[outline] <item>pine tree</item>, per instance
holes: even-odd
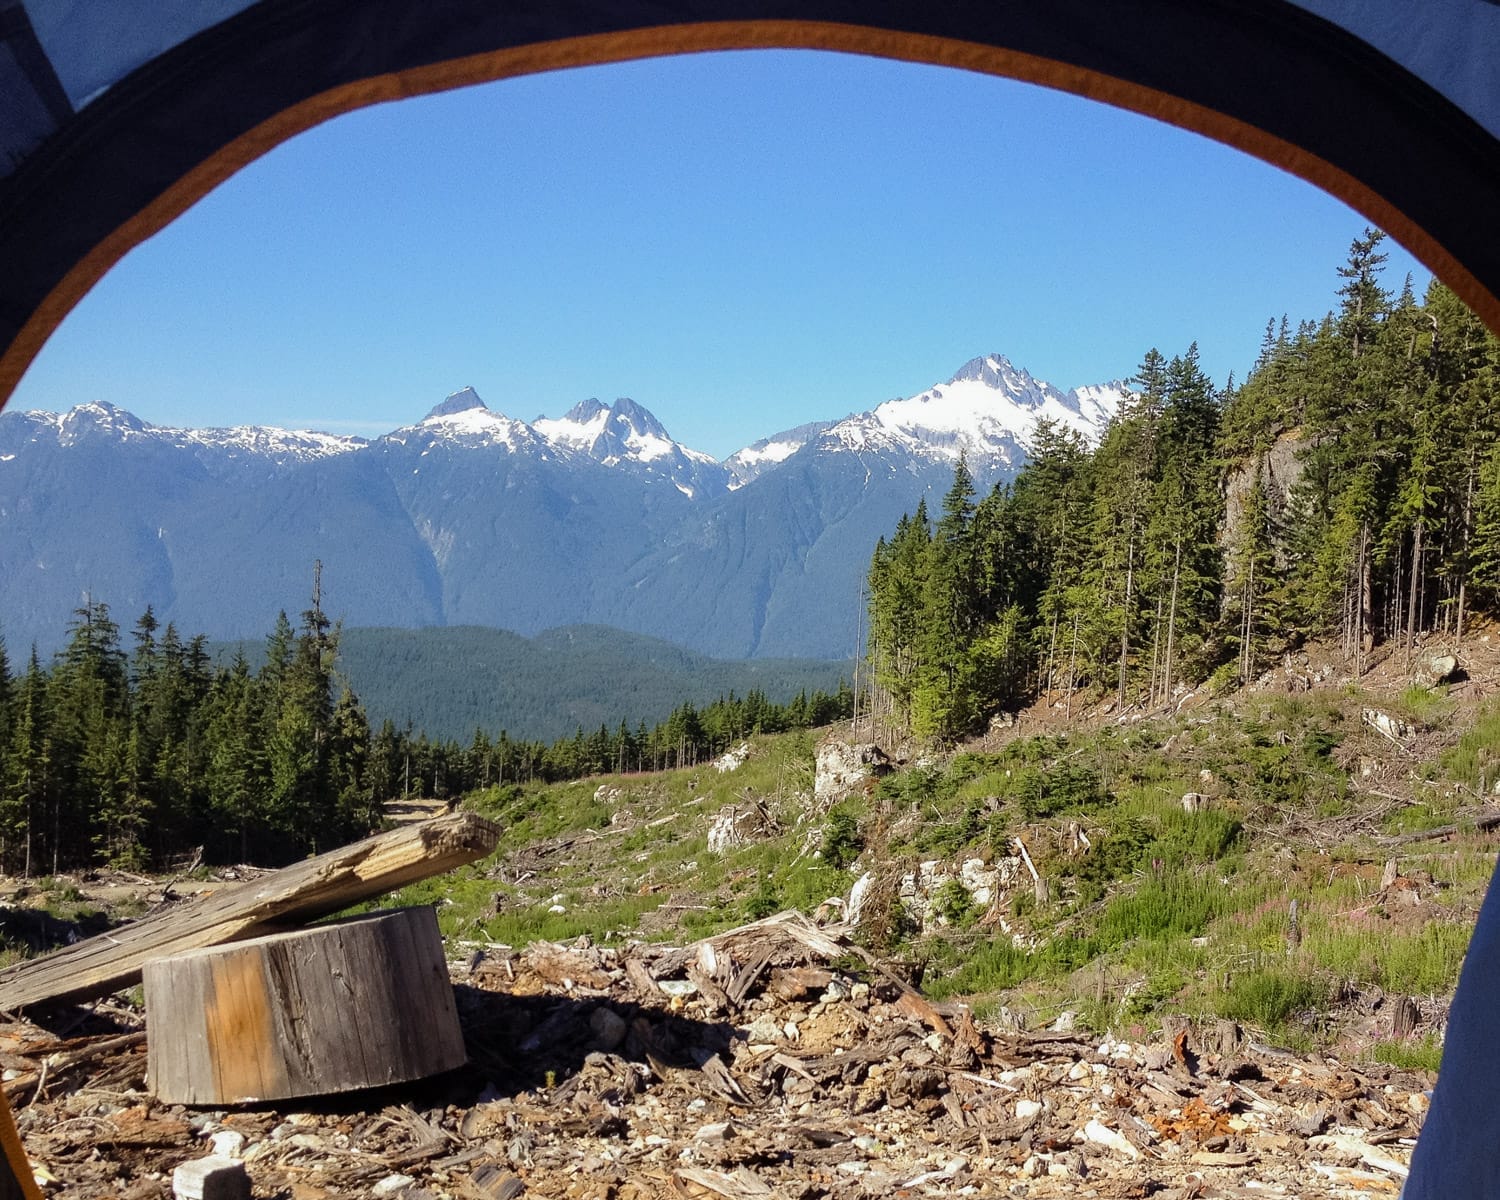
[[[262,747],[264,730],[258,688],[242,653],[238,655],[228,669],[219,674],[204,706],[202,721],[210,748],[205,769],[207,799],[216,854],[222,854],[231,861],[254,862],[261,854],[270,820],[270,770]]]
[[[922,737],[947,739],[967,730],[975,721],[980,703],[968,650],[978,627],[978,558],[973,534],[974,486],[965,458],[961,453],[928,553],[928,566],[920,607],[919,665],[911,698],[913,729]]]
[[[3,865],[7,871],[28,877],[45,868],[42,860],[44,820],[55,784],[52,772],[51,716],[48,700],[48,681],[34,646],[25,672],[14,689],[9,743],[0,781],[0,836],[3,840]]]

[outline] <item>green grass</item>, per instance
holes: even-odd
[[[1372,1061],[1384,1063],[1406,1070],[1438,1072],[1440,1068],[1443,1048],[1436,1035],[1430,1032],[1417,1040],[1386,1040],[1375,1043],[1370,1049],[1369,1057]]]
[[[1431,920],[1412,933],[1392,931],[1377,915],[1365,915],[1357,924],[1347,918],[1310,922],[1300,950],[1303,957],[1336,976],[1355,982],[1413,994],[1442,994],[1454,988],[1472,930],[1471,924]]]
[[[1334,1036],[1334,999],[1345,984],[1417,995],[1443,995],[1454,983],[1494,860],[1489,838],[1474,833],[1398,854],[1403,874],[1428,871],[1442,886],[1423,888],[1423,910],[1386,913],[1375,895],[1386,849],[1368,836],[1446,824],[1480,787],[1500,776],[1500,705],[1492,705],[1464,730],[1472,711],[1424,688],[1380,700],[1353,690],[1288,697],[1245,692],[1184,719],[1018,739],[994,752],[960,754],[886,776],[873,791],[822,811],[811,802],[814,732],[753,739],[753,755],[740,770],[722,776],[707,766],[657,775],[601,778],[561,785],[493,789],[470,802],[505,826],[497,857],[403,891],[404,902],[433,903],[446,936],[520,944],[533,940],[652,938],[683,943],[789,907],[809,913],[873,869],[875,922],[861,934],[867,946],[893,958],[926,961],[929,993],[1027,1011],[1035,1025],[1071,1008],[1089,1028],[1152,1027],[1167,1013],[1233,1018],[1282,1043],[1307,1047]],[[924,934],[895,897],[901,876],[929,857],[951,874],[963,859],[1007,856],[1019,834],[1048,885],[1040,902],[1025,875],[998,899],[1006,930],[978,923],[984,907],[956,880],[932,897],[939,924]],[[1368,739],[1357,712],[1367,703],[1425,727],[1456,726],[1450,750],[1422,765]],[[1382,752],[1426,777],[1413,785],[1417,803],[1393,810],[1349,783],[1349,763]],[[716,854],[707,852],[707,829],[721,808],[757,799],[775,819],[771,835]],[[1423,1067],[1436,1050],[1417,1041],[1376,1049]],[[1180,800],[1190,790],[1210,797],[1198,811],[1185,811]],[[1289,939],[1288,907],[1296,899],[1301,940]]]
[[[1280,967],[1258,967],[1235,976],[1218,992],[1215,1010],[1218,1015],[1242,1022],[1272,1035],[1286,1035],[1294,1021],[1300,1024],[1317,1017],[1327,1004],[1329,995],[1327,985],[1316,977]]]
[[[1491,701],[1483,707],[1472,727],[1461,736],[1457,744],[1442,756],[1441,765],[1446,774],[1467,787],[1475,797],[1486,797],[1492,794],[1496,782],[1500,780],[1500,704]]]

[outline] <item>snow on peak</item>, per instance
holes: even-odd
[[[450,394],[440,403],[432,408],[425,416],[423,421],[454,415],[475,409],[487,410],[487,406],[470,385]]]
[[[561,420],[581,425],[585,425],[594,421],[602,415],[607,416],[609,408],[597,399],[592,397],[586,400],[581,401],[568,411]],[[532,423],[534,427],[542,420],[546,420],[545,416],[540,416]]]
[[[1018,385],[1024,387],[1026,382],[1034,382],[1028,372],[1017,368],[1003,355],[993,354],[969,360],[955,373],[949,384],[977,381],[993,388],[1013,388]]]
[[[953,458],[964,452],[972,457],[1012,463],[1027,449],[1038,421],[1046,419],[1082,435],[1088,442],[1096,442],[1124,393],[1121,385],[1104,385],[1065,393],[1016,366],[1002,355],[994,354],[970,360],[948,381],[910,398],[887,401],[876,408],[872,416],[889,432],[909,438],[930,453]]]
[[[224,428],[189,429],[166,431],[178,435],[179,444],[189,444],[241,454],[265,456],[278,462],[302,461],[333,456],[359,449],[368,444],[367,440],[359,437],[335,435],[311,430],[288,430],[267,426],[237,426]]]
[[[305,430],[290,430],[269,426],[244,426],[209,428],[182,428],[154,425],[111,403],[99,401],[78,405],[62,415],[40,411],[22,414],[37,427],[49,429],[61,445],[73,445],[86,438],[100,438],[142,445],[155,444],[216,453],[233,460],[262,459],[278,466],[349,452],[367,444],[365,439]]]
[[[725,460],[724,465],[730,470],[732,478],[731,488],[738,488],[764,472],[778,465],[838,422],[825,420],[807,423],[759,440],[737,451]]]
[[[605,437],[611,420],[611,409],[596,398],[591,398],[577,404],[562,417],[554,419],[540,416],[531,423],[532,428],[542,437],[557,446],[590,454],[600,439]]]
[[[581,402],[560,419],[537,418],[532,427],[543,437],[555,444],[583,452],[607,465],[626,460],[648,462],[686,452],[675,443],[657,418],[645,408],[628,398],[621,398],[609,407],[594,399]]]
[[[536,418],[531,428],[555,447],[584,455],[608,467],[626,466],[650,475],[670,477],[680,492],[690,497],[719,492],[728,487],[729,471],[708,455],[677,444],[652,412],[629,398],[620,398],[607,407],[595,398],[579,403],[562,418]]]
[[[385,437],[390,440],[405,443],[409,435],[415,432],[432,443],[449,443],[469,448],[498,447],[511,451],[527,448],[545,449],[545,444],[526,423],[479,405],[426,417],[417,426],[395,431]]]
[[[66,445],[84,436],[94,433],[122,438],[145,434],[154,428],[133,414],[106,401],[96,401],[78,405],[56,418],[59,436]]]

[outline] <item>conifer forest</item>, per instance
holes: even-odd
[[[321,609],[315,587],[313,603],[295,628],[283,612],[266,642],[265,663],[253,671],[242,653],[226,666],[212,663],[203,636],[184,641],[170,623],[163,629],[148,607],[124,643],[105,603],[90,601],[74,613],[66,646],[47,664],[33,652],[24,669],[12,672],[0,649],[0,871],[31,877],[92,865],[161,870],[196,860],[276,865],[355,840],[381,828],[386,802],[408,795],[454,800],[472,789],[533,780],[558,781],[606,771],[659,770],[703,762],[753,731],[773,732],[827,723],[850,712],[851,694],[800,693],[787,704],[771,703],[760,691],[729,695],[700,708],[684,702],[656,726],[622,724],[545,743],[476,731],[468,746],[383,723],[373,731],[360,702],[337,672],[340,630]]]
[[[1095,449],[1045,423],[1036,432],[1029,461],[1012,482],[979,499],[962,461],[937,515],[920,506],[875,548],[869,574],[869,653],[877,714],[924,739],[953,739],[979,730],[991,716],[1046,695],[1085,692],[1125,704],[1159,705],[1192,687],[1227,688],[1252,679],[1287,651],[1313,638],[1336,644],[1357,677],[1377,648],[1413,656],[1433,633],[1460,642],[1477,614],[1494,613],[1500,590],[1500,343],[1445,286],[1435,282],[1419,300],[1409,282],[1396,294],[1382,285],[1382,233],[1366,229],[1339,270],[1338,308],[1318,321],[1271,321],[1247,379],[1218,388],[1201,372],[1195,346],[1169,360],[1150,349],[1131,378],[1132,396]]]

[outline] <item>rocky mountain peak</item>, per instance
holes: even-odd
[[[453,415],[475,409],[488,410],[487,406],[472,387],[465,387],[460,390],[452,393],[427,413],[423,420],[429,420]]]

